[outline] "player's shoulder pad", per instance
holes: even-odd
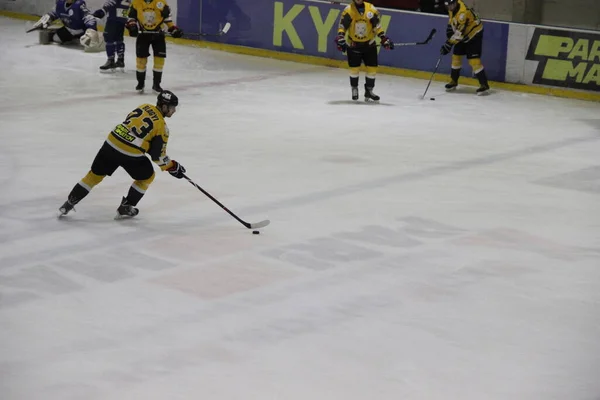
[[[343,13],[348,13],[351,9],[351,4],[349,4],[344,8]]]

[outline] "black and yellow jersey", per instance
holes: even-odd
[[[449,26],[452,28],[453,34],[449,39],[451,44],[456,44],[460,42],[467,42],[473,38],[477,34],[483,30],[483,25],[477,13],[471,8],[466,6],[462,0],[458,0],[454,12],[449,11]]]
[[[129,18],[137,20],[141,28],[141,32],[148,31],[162,31],[162,25],[165,24],[170,28],[173,24],[171,17],[171,11],[169,6],[165,0],[152,0],[148,2],[144,0],[132,0],[128,15]]]
[[[129,113],[124,121],[116,126],[109,134],[106,142],[115,149],[124,154],[134,157],[140,157],[147,153],[158,166],[163,170],[169,169],[172,163],[166,153],[167,144],[169,136],[169,131],[163,116],[156,106],[149,104],[143,104]]]
[[[350,45],[374,45],[376,36],[384,33],[381,24],[381,19],[379,11],[370,3],[364,2],[364,9],[361,13],[353,1],[350,5],[346,6],[341,16],[337,34],[348,35]]]

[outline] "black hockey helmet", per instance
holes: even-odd
[[[178,106],[178,98],[175,94],[168,90],[163,90],[157,97],[157,106],[161,106],[165,105],[170,106]]]
[[[458,0],[444,0],[444,4],[447,6],[457,3]]]

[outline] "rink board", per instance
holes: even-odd
[[[344,6],[327,2],[304,0],[224,0],[216,1],[179,0],[170,2],[175,22],[188,33],[201,32],[205,33],[218,32],[227,21],[233,25],[228,34],[221,37],[206,37],[204,41],[194,41],[198,44],[233,52],[341,67],[345,66],[345,56],[336,49],[334,42],[339,18]],[[484,47],[482,59],[494,87],[525,92],[600,101],[600,33],[596,32],[489,21],[485,20]],[[388,35],[396,42],[422,41],[433,28],[439,32],[428,46],[399,47],[393,51],[380,50],[381,72],[428,79],[439,56],[439,49],[445,39],[447,17],[405,11],[382,9],[382,24]],[[20,14],[41,15],[53,7],[54,0],[32,0],[24,1],[0,0],[0,9]],[[441,65],[436,79],[446,79],[450,71],[449,56]],[[467,78],[472,72],[464,59],[463,84],[476,84],[476,80]],[[105,0],[87,0],[88,6],[92,11],[100,7]]]
[[[573,30],[491,21],[486,20],[484,34],[485,39],[482,59],[491,80],[513,85],[509,89],[594,100],[600,100],[600,34],[596,32]],[[326,2],[303,0],[240,0],[204,1],[179,0],[178,5],[178,24],[188,32],[217,32],[227,21],[233,25],[227,36],[206,39],[216,42],[282,53],[323,58],[343,62],[346,56],[337,51],[334,43],[340,14],[345,6]],[[395,10],[382,9],[382,24],[388,35],[396,42],[413,42],[425,40],[431,29],[437,29],[438,33],[429,45],[397,48],[393,51],[380,50],[380,64],[387,67],[418,71],[431,71],[439,55],[439,49],[444,42],[447,17]],[[440,74],[450,74],[450,64],[449,59],[440,66]],[[468,75],[470,70],[465,59],[463,76]]]

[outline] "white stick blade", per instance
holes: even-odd
[[[270,220],[265,220],[255,223],[251,223],[251,229],[257,229],[265,227],[269,225],[270,224]]]
[[[231,27],[231,25],[228,21],[223,28],[222,31],[223,34],[226,34],[229,30]]]

